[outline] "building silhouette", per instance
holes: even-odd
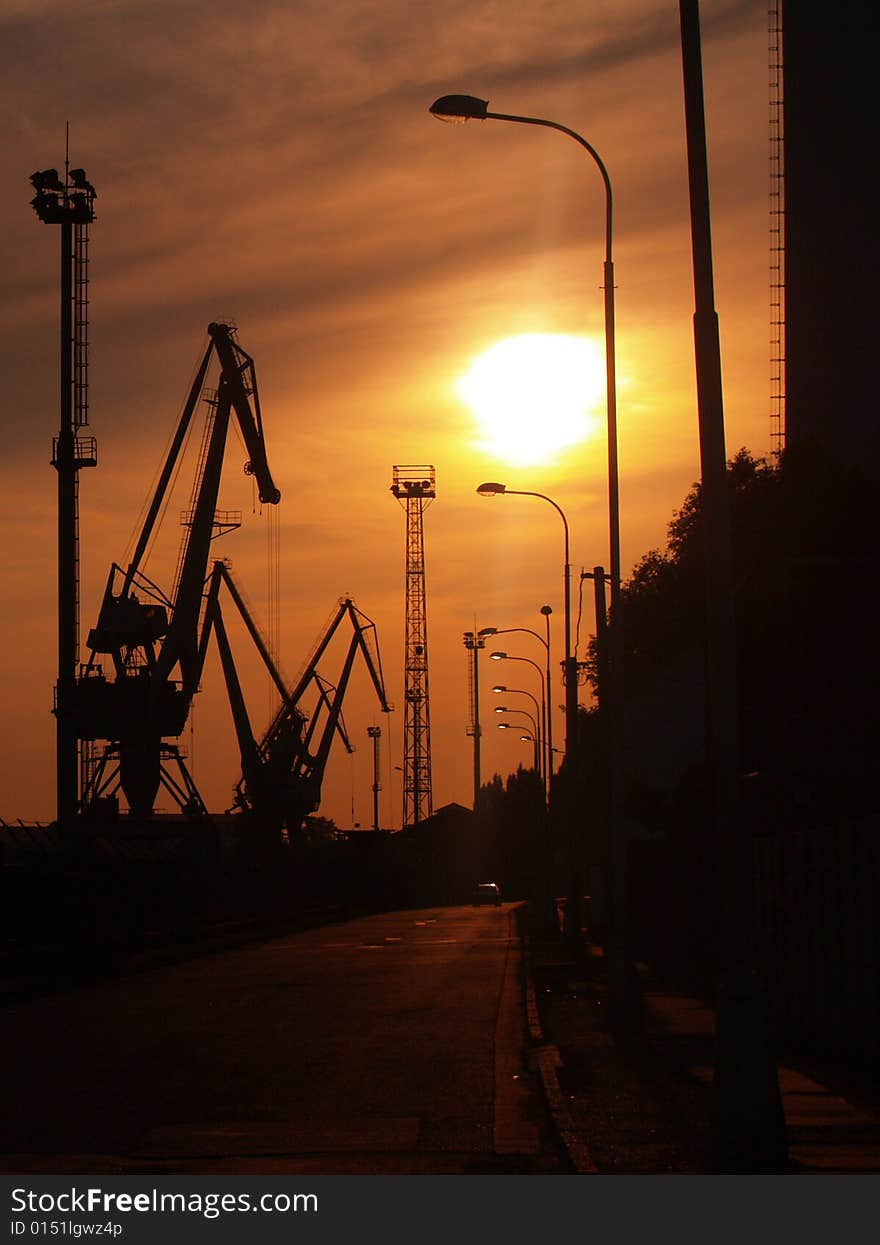
[[[785,442],[788,449],[813,447],[842,465],[854,466],[875,476],[880,472],[880,434],[875,367],[878,289],[877,168],[877,111],[873,46],[856,19],[861,4],[844,9],[792,2],[778,4],[782,11],[785,316]]]

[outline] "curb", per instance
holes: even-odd
[[[562,1063],[558,1049],[546,1040],[538,1010],[532,963],[530,940],[523,936],[523,964],[524,968],[526,1016],[531,1047],[529,1064],[539,1073],[554,1129],[576,1174],[598,1174],[598,1169],[583,1138],[576,1128],[565,1096],[560,1088],[556,1070]]]

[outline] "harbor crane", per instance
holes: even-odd
[[[73,717],[77,734],[84,746],[81,810],[85,817],[99,817],[121,786],[133,818],[149,819],[161,784],[185,812],[199,815],[206,811],[174,738],[182,733],[203,669],[207,642],[202,616],[211,539],[241,524],[239,513],[216,511],[227,433],[234,410],[249,456],[244,472],[254,476],[261,502],[274,506],[281,500],[267,462],[254,362],[237,341],[234,325],[214,322],[208,326],[209,343],[198,366],[128,567],[112,564],[96,625],[86,638],[90,656],[80,669],[75,689]],[[208,406],[205,429],[174,587],[167,595],[141,568],[163,509],[200,399]],[[220,375],[217,392],[203,390],[213,356],[219,361]],[[108,657],[114,678],[109,677],[98,657]]]
[[[358,652],[362,656],[383,712],[392,712],[387,701],[375,625],[348,597],[342,599],[296,683],[288,689],[225,562],[215,560],[209,584],[202,637],[202,661],[212,632],[216,637],[241,757],[242,775],[236,786],[235,807],[259,830],[277,838],[285,827],[289,835],[300,829],[306,816],[318,809],[324,773],[334,737],[338,735],[349,754],[353,751],[342,717],[342,706]],[[261,739],[255,738],[222,613],[220,590],[225,585],[280,696],[281,704]],[[346,618],[351,625],[351,636],[337,683],[328,681],[318,667]],[[304,706],[308,697],[316,698],[311,714]]]

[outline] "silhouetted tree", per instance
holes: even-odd
[[[774,463],[756,459],[742,448],[728,466],[736,600],[743,770],[759,776],[755,787],[772,793],[774,816],[787,804],[791,815],[823,817],[844,807],[852,813],[875,805],[873,770],[879,736],[872,688],[877,679],[876,532],[880,509],[875,489],[865,477],[811,454],[788,452]],[[700,652],[704,643],[704,551],[700,484],[695,484],[669,523],[666,549],[647,552],[622,588],[620,609],[610,625],[621,628],[627,694],[632,697],[655,680],[683,653]],[[587,676],[598,684],[595,637],[589,647]]]
[[[866,477],[810,453],[789,451],[770,464],[741,450],[728,465],[737,636],[742,768],[748,827],[753,834],[769,834],[865,816],[877,810],[876,759],[880,745],[880,723],[874,690],[879,681],[876,530],[880,511],[876,489]],[[641,953],[649,960],[677,966],[695,986],[712,980],[715,949],[715,850],[707,777],[699,747],[674,780],[647,780],[639,755],[628,754],[627,815],[650,836],[632,845],[631,910]],[[626,701],[650,723],[645,739],[702,735],[703,710],[697,693],[704,645],[704,553],[701,488],[695,484],[670,521],[665,549],[648,551],[623,587],[619,609],[609,624],[621,630]],[[588,802],[603,778],[590,768],[591,743],[581,759],[583,798]],[[592,640],[587,671],[595,686],[599,672]]]

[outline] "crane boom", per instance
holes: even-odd
[[[250,458],[245,470],[256,477],[260,502],[274,505],[280,501],[281,495],[273,481],[266,457],[256,377],[253,360],[234,339],[229,325],[212,322],[207,328],[221,364],[224,382],[229,388],[230,396]],[[249,397],[253,396],[253,409]]]

